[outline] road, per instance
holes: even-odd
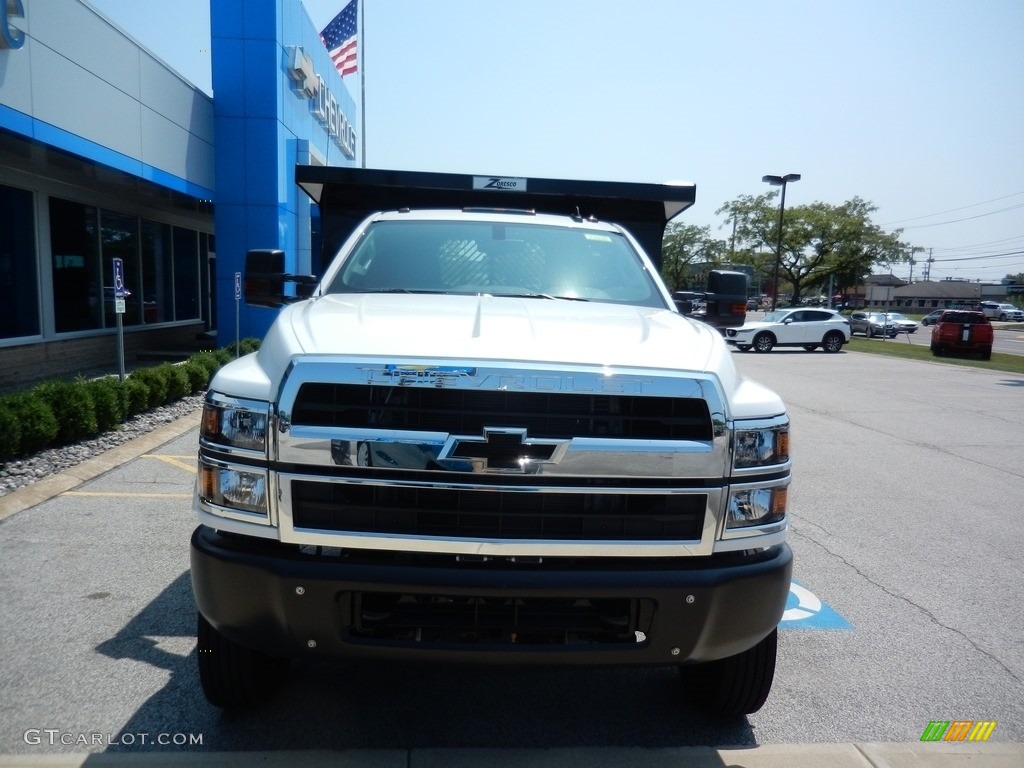
[[[996,720],[992,742],[1024,741],[1024,610],[1018,524],[1024,489],[1024,464],[1016,447],[1024,428],[1024,376],[847,352],[834,355],[778,350],[766,355],[733,354],[740,371],[780,391],[791,411],[795,477],[791,498],[796,587],[791,605],[796,620],[783,622],[775,688],[763,710],[741,721],[721,724],[701,717],[683,704],[673,669],[494,669],[307,662],[294,666],[291,681],[274,701],[250,713],[225,715],[205,704],[195,673],[194,605],[189,584],[188,537],[195,524],[190,510],[196,437],[193,430],[76,488],[0,522],[0,754],[39,755],[63,752],[416,749],[636,747],[917,741],[932,720]]]

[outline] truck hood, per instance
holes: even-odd
[[[506,360],[705,370],[713,342],[712,330],[671,311],[605,303],[482,295],[348,294],[330,295],[292,306],[283,312],[267,342],[281,345],[288,356],[305,353],[455,359]]]
[[[256,400],[272,400],[293,359],[305,354],[384,358],[395,363],[423,360],[529,365],[533,363],[590,367],[601,366],[709,374],[718,380],[730,402],[728,408],[732,418],[759,418],[786,412],[779,396],[739,374],[721,335],[711,327],[669,310],[594,302],[483,296],[396,294],[331,295],[291,305],[281,312],[256,354],[247,355],[219,369],[210,389]]]

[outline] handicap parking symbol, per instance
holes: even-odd
[[[813,592],[794,580],[790,586],[790,591],[786,607],[779,625],[782,628],[833,629],[852,629],[852,625],[840,615],[817,597]]]

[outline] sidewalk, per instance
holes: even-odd
[[[22,755],[0,756],[0,768],[95,768],[133,766],[144,768],[177,768],[187,766],[202,768],[294,768],[338,768],[520,768],[963,768],[1021,768],[1024,764],[1024,743],[960,743],[881,744],[877,743],[766,745],[743,749],[700,747],[658,748],[626,748],[530,749],[438,749],[258,752],[170,752]]]
[[[153,430],[49,477],[0,497],[0,522],[20,512],[70,490],[162,445],[199,426],[201,410],[153,429]]]

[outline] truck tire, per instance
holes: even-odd
[[[711,662],[679,668],[687,696],[694,707],[711,716],[722,718],[735,718],[755,712],[761,708],[768,697],[774,677],[777,649],[777,627],[753,648],[731,657]]]
[[[979,355],[981,360],[990,360],[992,353],[992,346],[985,346],[980,349]]]
[[[808,345],[803,345],[803,349],[808,352],[813,352],[817,349],[817,345],[815,344],[806,344]]]
[[[837,331],[831,331],[825,335],[822,343],[823,349],[826,353],[837,353],[841,351],[845,340],[843,334]]]
[[[742,344],[737,344],[737,349],[741,352],[745,352],[749,351],[751,347],[750,345]]]
[[[753,338],[753,348],[755,352],[762,353],[766,353],[771,351],[775,343],[775,340],[771,333],[763,332]]]
[[[197,636],[197,656],[199,675],[204,694],[210,704],[225,709],[244,709],[265,700],[282,682],[288,667],[288,660],[275,658],[239,645],[225,637],[197,612],[198,619]]]

